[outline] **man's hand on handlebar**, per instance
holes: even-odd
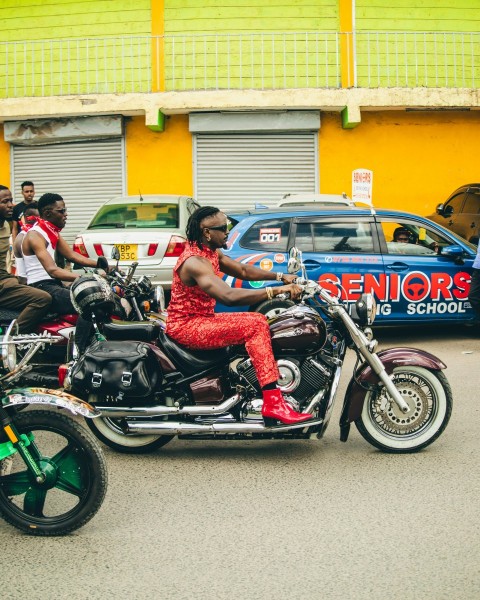
[[[282,279],[282,283],[285,285],[295,283],[298,276],[295,274],[283,274]]]
[[[274,288],[275,292],[274,293],[274,297],[280,294],[285,294],[288,299],[296,300],[300,298],[303,290],[300,286],[293,283],[289,283],[291,284],[281,286]]]

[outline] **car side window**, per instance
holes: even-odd
[[[411,255],[438,255],[441,251],[442,247],[449,245],[451,242],[431,229],[407,221],[405,222],[383,221],[381,224],[387,247],[388,254]]]
[[[298,248],[305,252],[334,253],[373,253],[374,249],[372,237],[371,227],[369,223],[347,222],[318,222],[310,223],[302,222],[297,225],[295,244]]]
[[[465,193],[461,191],[461,193],[455,196],[446,202],[444,212],[447,216],[460,213],[462,209],[465,197]]]
[[[241,247],[250,249],[259,250],[265,252],[287,252],[291,220],[289,217],[284,219],[271,219],[259,221],[253,224],[242,237],[240,244]]]
[[[470,214],[480,214],[480,190],[471,190],[467,195],[463,208],[462,212]]]

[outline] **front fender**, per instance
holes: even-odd
[[[342,441],[346,441],[348,437],[349,424],[355,421],[360,417],[363,407],[364,400],[368,390],[362,387],[359,383],[364,383],[374,385],[379,382],[379,378],[368,363],[363,363],[356,373],[356,377],[351,379],[346,391],[343,408],[340,420],[341,436]],[[396,367],[408,365],[422,367],[431,370],[442,370],[447,367],[439,358],[425,351],[416,348],[400,347],[383,350],[377,353],[384,366],[387,373],[391,375]]]
[[[72,414],[90,418],[98,417],[101,413],[88,403],[68,393],[61,390],[55,390],[43,388],[20,388],[7,391],[3,399],[3,408],[21,405],[48,405],[68,409]]]

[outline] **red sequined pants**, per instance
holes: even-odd
[[[254,367],[261,387],[278,380],[279,372],[273,354],[269,326],[264,315],[257,313],[222,313],[209,317],[194,317],[184,321],[169,324],[167,319],[167,333],[169,337],[193,350],[222,348],[231,345],[244,344]]]

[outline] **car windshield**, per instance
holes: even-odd
[[[137,228],[141,229],[156,228],[175,229],[179,227],[179,208],[178,204],[168,203],[134,203],[132,204],[114,204],[104,205],[95,216],[88,228],[88,229],[109,228]]]

